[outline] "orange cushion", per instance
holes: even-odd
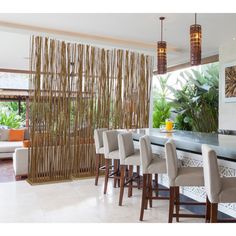
[[[23,143],[23,147],[27,148],[30,147],[30,140],[24,140]]]
[[[12,141],[23,141],[24,139],[24,130],[22,129],[10,129],[9,132],[9,139],[7,140]]]

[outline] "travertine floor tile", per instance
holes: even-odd
[[[139,216],[141,200],[141,190],[134,189],[133,197],[129,198],[127,196],[127,190],[126,188],[122,207],[118,207],[119,189],[114,189],[111,182],[109,183],[107,195],[103,195],[103,178],[100,178],[98,187],[94,185],[94,179],[87,179],[70,182],[32,186],[25,181],[21,181],[5,183],[0,183],[0,222],[82,222],[125,222],[139,222]],[[153,201],[153,208],[145,211],[144,220],[145,223],[152,222],[167,222],[168,216],[168,200],[162,200],[160,201]],[[182,222],[203,222],[203,219],[181,219]]]

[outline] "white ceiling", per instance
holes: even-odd
[[[70,37],[81,42],[87,42],[103,46],[105,45],[119,47],[128,48],[145,52],[154,55],[156,52],[155,48],[156,43],[160,38],[160,24],[158,19],[161,15],[166,17],[164,24],[164,40],[166,40],[169,46],[168,59],[168,64],[173,65],[189,61],[189,26],[194,23],[194,14],[184,13],[165,14],[155,13],[150,14],[146,13],[114,14],[102,13],[96,14],[80,13],[76,14],[54,13],[49,14],[0,14],[0,27],[2,31],[0,33],[1,41],[0,48],[1,52],[0,59],[0,67],[7,66],[9,58],[8,51],[11,58],[12,67],[19,67],[26,63],[19,62],[28,56],[29,35],[37,31],[37,27],[43,28],[42,31],[48,31],[52,34],[53,30],[74,33],[80,33],[105,37],[104,41],[95,40],[89,37],[86,39],[78,37]],[[236,37],[236,30],[235,26],[236,18],[236,14],[218,14],[214,13],[204,14],[198,14],[198,23],[202,25],[203,39],[203,44],[202,53],[203,57],[218,54],[220,45]],[[105,39],[109,38],[127,41],[125,46],[123,42],[111,43]],[[67,35],[57,35],[58,38],[71,38]],[[8,28],[6,22],[11,24]],[[27,25],[31,27],[27,31]],[[142,44],[138,45],[137,42]]]

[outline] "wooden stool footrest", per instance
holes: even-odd
[[[159,188],[153,187],[152,190],[155,191],[168,191],[169,193],[169,189],[163,188]]]
[[[125,185],[129,184],[131,182],[136,182],[138,178],[139,180],[140,176],[134,176],[132,177],[127,179],[125,183],[123,184]],[[133,186],[131,187],[137,187],[135,186],[131,185]]]
[[[106,167],[105,166],[101,166],[100,168],[99,166],[99,170],[104,170],[104,172]]]
[[[99,167],[99,170],[105,170],[106,168],[106,166],[103,166]],[[112,165],[111,165],[109,166],[109,170],[111,170],[115,167]]]
[[[109,174],[109,178],[114,179],[120,179],[119,172],[120,171],[115,171]]]
[[[170,198],[168,197],[157,196],[155,197],[150,197],[147,199],[160,200],[167,200]]]
[[[178,202],[178,205],[204,205],[205,207],[206,203],[200,202],[199,202]],[[176,202],[175,203],[176,205]]]
[[[188,218],[205,218],[205,215],[199,214],[173,214],[173,217],[177,217]]]
[[[224,219],[219,219],[218,218],[217,223],[235,223],[236,221],[236,219],[226,218]]]

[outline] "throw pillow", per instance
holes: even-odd
[[[9,130],[7,129],[0,129],[0,135],[1,133],[0,138],[0,140],[3,141],[8,141],[9,137]]]
[[[10,129],[9,132],[9,141],[23,141],[24,139],[24,130],[22,129]]]

